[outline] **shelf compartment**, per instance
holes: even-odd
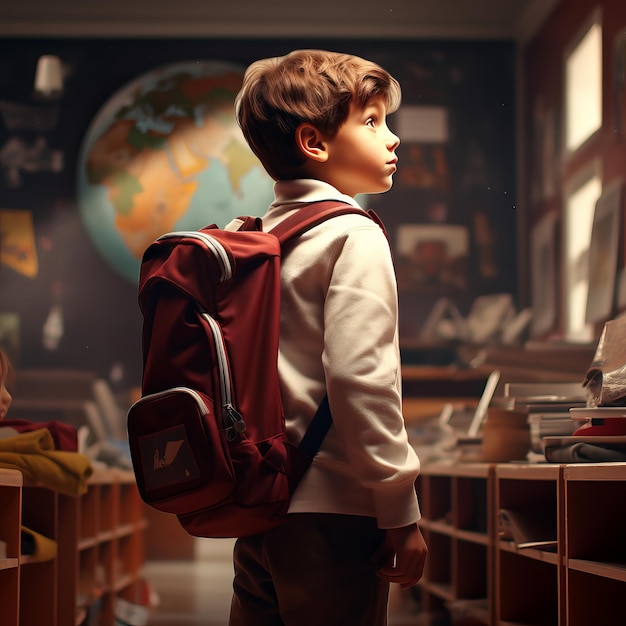
[[[564,581],[563,552],[564,541],[562,479],[562,467],[553,465],[503,464],[495,468],[496,479],[494,515],[495,530],[495,624],[513,624],[521,626],[551,626],[564,623],[560,621],[564,615],[563,585]],[[530,541],[549,541],[555,543],[550,549],[522,548],[517,546]],[[507,511],[508,523],[500,527],[500,511]]]
[[[452,482],[450,477],[444,476],[431,475],[427,477],[423,484],[422,492],[424,516],[433,522],[440,522],[448,524],[452,524]]]
[[[0,568],[0,610],[2,614],[2,623],[9,625],[17,625],[19,617],[19,579],[18,558],[13,559],[1,559],[0,563],[7,562],[11,562],[12,566],[8,566],[4,568]]]
[[[605,626],[624,626],[624,599],[626,595],[626,582],[589,574],[569,569],[567,573],[567,626],[587,626],[594,624]]]
[[[437,555],[437,559],[427,559],[426,564],[425,579],[432,584],[444,584],[450,587],[452,579],[451,554],[452,546],[452,539],[448,536],[433,532],[428,532],[427,542],[429,546],[429,551]]]
[[[500,551],[497,556],[498,582],[499,587],[496,602],[498,623],[517,624],[532,626],[553,626],[559,623],[559,587],[558,568],[548,563],[529,559],[512,552]]]
[[[56,626],[57,622],[56,565],[56,559],[51,561],[31,563],[20,569],[20,584],[21,588],[20,599],[20,623],[41,626]],[[31,590],[27,593],[23,590]]]
[[[7,569],[17,566],[13,563],[20,554],[20,531],[19,526],[21,518],[22,483],[22,474],[16,470],[0,469],[0,539],[5,545],[4,553],[0,559],[0,568]]]
[[[119,471],[118,474],[118,486],[119,494],[118,498],[119,506],[119,518],[118,523],[120,526],[135,525],[143,519],[143,510],[142,501],[139,495],[134,476],[132,473]]]
[[[514,550],[518,553],[535,559],[552,561],[552,550],[516,549],[516,544],[539,541],[555,541],[556,562],[558,562],[563,541],[562,508],[561,477],[562,471],[560,467],[546,466],[501,465],[496,467],[496,498],[494,515],[496,520],[495,538],[503,538],[497,545],[504,550]],[[498,526],[499,514],[506,512],[509,521],[509,525]]]
[[[569,559],[578,559],[626,566],[626,535],[624,531],[624,519],[616,503],[626,502],[626,479],[618,481],[574,480],[566,480],[565,495],[566,519],[577,521],[566,525],[568,555]]]
[[[457,540],[453,556],[453,567],[454,593],[456,599],[486,599],[488,594],[488,553],[485,546],[469,542]]]
[[[470,477],[454,477],[454,516],[453,523],[456,528],[482,534],[487,538],[488,528],[488,483],[486,476],[480,478]]]

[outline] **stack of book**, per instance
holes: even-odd
[[[626,460],[626,406],[602,406],[600,407],[574,407],[570,409],[570,416],[575,429],[570,436],[546,436],[543,441],[546,460],[553,462],[591,462],[622,461]]]
[[[586,407],[586,392],[581,383],[573,382],[553,382],[551,383],[505,383],[502,397],[492,399],[493,404],[509,410],[524,411],[528,416],[531,445],[530,455],[534,454],[543,456],[543,441],[545,437],[560,436],[570,436],[579,425],[571,419],[570,409]]]
[[[593,407],[571,408],[570,413],[571,418],[576,424],[576,434],[583,436],[602,436],[607,437],[616,436],[623,437],[626,433],[626,406],[603,406],[599,407]]]

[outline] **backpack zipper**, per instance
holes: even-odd
[[[220,283],[232,278],[233,271],[231,262],[227,252],[223,245],[215,238],[207,234],[197,231],[174,231],[161,235],[156,241],[167,239],[176,238],[190,238],[198,240],[205,244],[210,250],[220,263],[222,270],[220,278]]]
[[[216,351],[222,407],[222,418],[227,440],[233,440],[238,433],[243,433],[246,429],[246,425],[241,415],[232,404],[232,391],[230,371],[226,352],[220,327],[216,320],[206,311],[200,309],[200,314],[208,323],[213,335]],[[220,241],[208,234],[197,231],[173,231],[160,236],[157,240],[180,238],[191,238],[200,241],[212,252],[214,257],[220,262],[221,270],[220,283],[232,279],[233,269],[228,253]]]
[[[201,414],[206,415],[210,412],[208,407],[200,395],[192,389],[187,387],[178,386],[150,394],[136,401],[131,407],[144,402],[148,399],[154,399],[175,392],[185,393],[191,396],[197,404]]]
[[[220,327],[216,320],[207,311],[200,311],[201,315],[209,325],[214,338],[219,376],[220,391],[222,402],[222,417],[228,440],[233,440],[237,433],[243,433],[246,429],[246,425],[241,415],[232,404],[232,392],[230,371],[226,352]]]

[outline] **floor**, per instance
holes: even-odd
[[[149,561],[145,568],[145,577],[153,589],[159,605],[151,609],[148,626],[227,626],[232,582],[232,542],[228,540],[202,540],[202,550],[196,554],[196,559],[192,561]],[[390,598],[389,626],[418,626],[423,623],[418,614],[415,606],[408,595],[393,587]]]
[[[158,599],[158,606],[151,611],[149,626],[227,626],[232,586],[232,542],[228,540],[206,540],[202,541],[204,548],[202,554],[197,554],[195,561],[149,561],[145,568],[145,576],[155,591]]]

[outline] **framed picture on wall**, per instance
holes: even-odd
[[[611,317],[615,298],[619,243],[621,228],[621,218],[623,203],[624,181],[620,178],[613,181],[606,186],[596,204],[594,214],[589,253],[589,283],[586,312],[586,323],[605,321]]]
[[[396,247],[398,283],[400,291],[412,291],[418,293],[435,289],[466,289],[469,253],[469,229],[463,225],[437,224],[400,224],[397,233]]]
[[[552,331],[556,322],[557,312],[556,248],[557,220],[555,212],[550,212],[543,216],[533,229],[531,236],[531,267],[533,318],[531,324],[531,333],[532,337],[538,337]]]

